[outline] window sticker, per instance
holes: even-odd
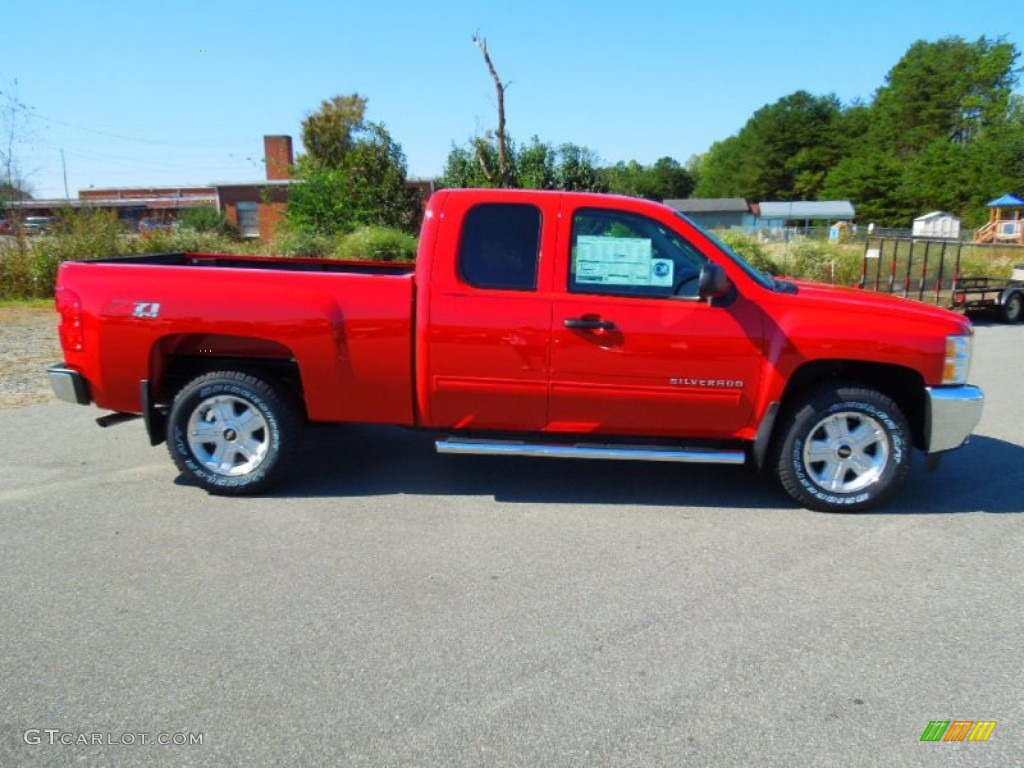
[[[653,258],[652,240],[647,238],[623,238],[580,235],[577,239],[577,247],[575,279],[577,283],[609,285],[671,287],[673,283],[674,263],[669,259]]]

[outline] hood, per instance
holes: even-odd
[[[953,311],[905,298],[878,293],[863,289],[840,287],[805,281],[791,281],[797,286],[797,292],[792,296],[795,301],[827,304],[831,308],[844,314],[857,315],[891,316],[895,319],[906,321],[911,319],[945,326],[949,329],[946,333],[970,333],[972,328],[970,321],[965,317]]]

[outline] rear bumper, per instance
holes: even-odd
[[[48,367],[47,372],[51,387],[55,395],[60,399],[69,402],[82,405],[88,405],[91,401],[88,384],[84,377],[77,371],[66,367],[63,363],[58,363]]]
[[[926,427],[927,453],[936,453],[956,449],[965,444],[980,420],[985,399],[982,390],[975,386],[965,385],[951,388],[926,388],[928,399],[928,407]]]

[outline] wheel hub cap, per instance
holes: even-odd
[[[881,422],[870,416],[856,411],[844,411],[824,417],[811,430],[803,448],[803,462],[811,481],[821,489],[835,493],[854,493],[864,490],[878,481],[888,464],[891,451],[889,438]]]
[[[215,396],[202,401],[191,414],[187,430],[189,446],[193,454],[207,470],[223,476],[238,476],[247,474],[258,468],[266,458],[270,442],[270,431],[264,415],[247,400],[232,396]]]

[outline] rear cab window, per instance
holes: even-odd
[[[519,291],[536,291],[540,250],[542,218],[540,210],[535,205],[516,203],[485,203],[473,207],[464,218],[458,254],[458,268],[460,280],[474,288]]]

